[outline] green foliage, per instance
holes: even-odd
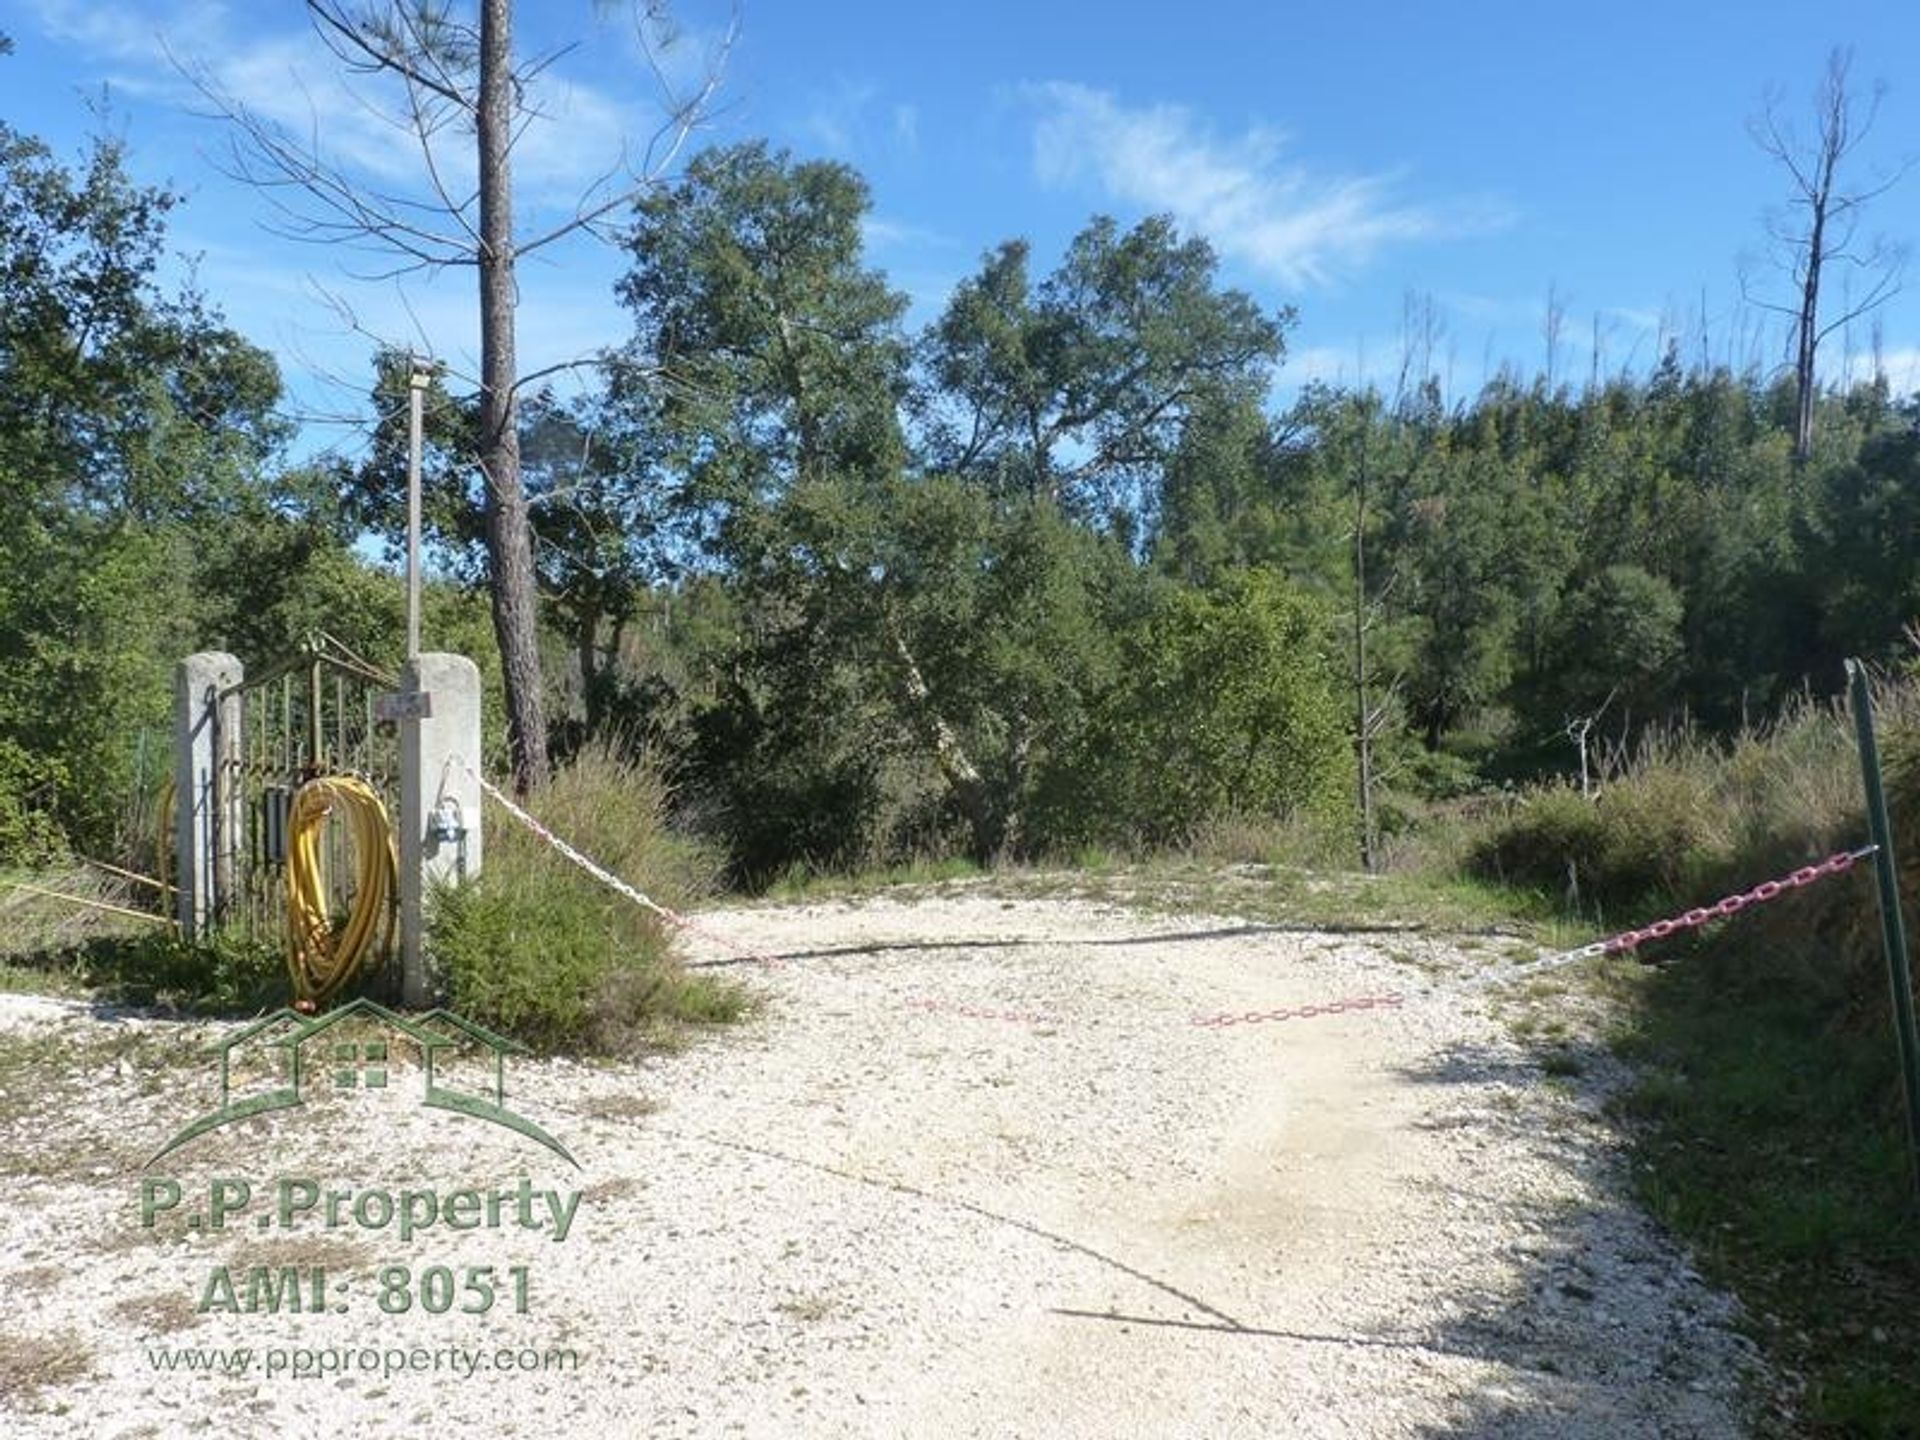
[[[145,925],[130,931],[99,934],[76,947],[71,956],[73,978],[96,997],[116,1003],[208,1015],[254,1014],[289,1003],[291,992],[284,950],[277,940],[253,937],[239,929],[219,930],[202,942],[183,939],[171,926]],[[58,958],[44,953],[26,962],[43,966]]]
[[[1245,293],[1217,288],[1217,258],[1203,239],[1179,236],[1168,216],[1154,216],[1124,233],[1111,218],[1097,217],[1073,239],[1059,269],[1036,287],[1029,278],[1027,241],[1009,240],[988,255],[978,276],[963,283],[923,341],[922,355],[932,385],[917,400],[929,466],[985,484],[998,495],[1052,500],[1080,521],[1111,529],[1129,544],[1145,544],[1159,511],[1159,476],[1196,413],[1219,413],[1236,399],[1261,394],[1293,317],[1290,310],[1267,316]]]
[[[279,381],[271,359],[225,329],[194,294],[164,295],[153,282],[173,197],[129,181],[117,142],[98,141],[75,170],[60,165],[45,146],[0,124],[0,657],[0,861],[43,853],[53,833],[89,849],[110,844],[139,732],[165,719],[170,661],[185,650],[191,604],[183,573],[188,530],[232,504],[281,437],[272,413]]]
[[[915,767],[901,762],[902,741],[891,731],[888,700],[869,689],[860,670],[812,651],[801,636],[789,636],[775,656],[760,650],[743,655],[764,678],[729,685],[695,713],[689,759],[699,814],[727,847],[733,879],[754,890],[792,866],[823,872],[861,868],[909,851],[927,838],[929,805],[938,805],[930,776],[916,780]]]
[[[1671,584],[1633,565],[1610,565],[1568,593],[1549,629],[1548,643],[1556,696],[1565,715],[1594,715],[1615,704],[1627,714],[1659,714],[1676,681],[1672,666],[1681,655],[1683,604]]]
[[[671,936],[658,917],[604,887],[515,823],[504,823],[489,830],[485,871],[475,882],[436,895],[428,936],[429,955],[449,988],[452,1007],[541,1051],[564,1050],[623,1053],[668,1036],[675,1021],[719,1022],[743,1013],[744,998],[720,981],[681,970],[671,954]],[[666,832],[666,789],[654,769],[601,747],[577,755],[532,802],[539,819],[582,851],[664,905],[677,906],[705,885],[709,871],[701,854]]]
[[[1696,771],[1677,767],[1642,771],[1611,784],[1600,797],[1583,797],[1577,789],[1560,783],[1528,792],[1505,818],[1491,825],[1471,847],[1472,872],[1484,878],[1565,897],[1577,910],[1625,919],[1631,907],[1655,907],[1688,896],[1690,884],[1721,869],[1729,859],[1726,831],[1711,810],[1713,794]]]
[[[1226,816],[1324,817],[1344,803],[1351,789],[1350,747],[1329,661],[1325,617],[1280,576],[1256,572],[1238,576],[1213,592],[1173,590],[1127,642],[1121,668],[1123,679],[1087,730],[1072,777],[1057,777],[1055,835],[1133,836],[1153,844],[1184,841],[1204,822]]]
[[[636,333],[615,373],[615,400],[639,423],[653,422],[677,447],[695,500],[720,507],[719,544],[750,564],[763,550],[764,531],[753,526],[759,507],[798,485],[827,483],[838,477],[886,478],[904,460],[895,403],[904,385],[905,346],[896,326],[907,302],[863,263],[861,225],[870,205],[866,182],[842,164],[794,161],[786,154],[754,143],[703,152],[689,164],[683,181],[644,200],[630,241],[635,264],[618,289],[635,316]],[[675,383],[657,388],[650,377],[664,373]]]

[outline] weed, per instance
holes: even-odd
[[[60,1387],[82,1379],[92,1373],[92,1351],[78,1336],[69,1331],[47,1336],[22,1333],[9,1327],[0,1330],[0,1400],[18,1400],[30,1398],[43,1389]]]
[[[624,1094],[592,1096],[581,1105],[581,1112],[589,1118],[613,1120],[645,1117],[658,1112],[661,1103],[644,1096]]]
[[[174,1334],[201,1323],[202,1317],[192,1299],[177,1289],[145,1295],[128,1297],[114,1305],[114,1314],[139,1326],[144,1335],[157,1337]]]

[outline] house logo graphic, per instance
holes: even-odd
[[[424,1080],[423,1107],[446,1110],[494,1123],[536,1142],[579,1168],[579,1163],[559,1140],[533,1121],[504,1105],[504,1061],[509,1053],[527,1053],[524,1047],[442,1008],[414,1017],[403,1016],[369,999],[360,998],[316,1018],[286,1008],[242,1027],[208,1050],[219,1057],[221,1106],[182,1127],[146,1163],[144,1168],[203,1135],[245,1119],[303,1105],[303,1091],[323,1082],[338,1090],[385,1089],[394,1052],[405,1043],[418,1048]],[[436,1082],[436,1053],[477,1050],[492,1056],[491,1086],[477,1094],[449,1088]],[[232,1077],[234,1055],[249,1048],[284,1054],[284,1082],[236,1099]],[[385,1039],[351,1040],[338,1026],[356,1016],[386,1031]]]

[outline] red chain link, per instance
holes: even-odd
[[[978,1007],[914,997],[905,1002],[906,1008],[957,1015],[963,1017],[1059,1027],[1069,1023],[1062,1017],[1048,1013]]]
[[[1873,853],[1874,847],[1869,846],[1850,852],[1839,852],[1818,863],[1800,867],[1784,877],[1764,882],[1747,891],[1729,895],[1712,905],[1691,909],[1678,916],[1658,921],[1579,948],[1578,954],[1611,954],[1634,951],[1644,941],[1665,939],[1682,930],[1700,927],[1713,920],[1732,917],[1749,905],[1770,901],[1790,889],[1802,888],[1829,876],[1848,871],[1857,860]]]
[[[1279,1022],[1291,1020],[1321,1018],[1344,1013],[1382,1008],[1398,1008],[1405,1002],[1402,992],[1389,992],[1383,994],[1348,997],[1331,1001],[1269,1011],[1227,1012],[1215,1015],[1192,1017],[1191,1025],[1205,1028],[1222,1028],[1238,1024]]]

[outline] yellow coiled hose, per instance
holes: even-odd
[[[386,953],[392,941],[398,860],[392,828],[378,794],[362,780],[346,776],[322,776],[304,783],[294,795],[289,816],[287,873],[290,971],[296,1000],[316,1005],[329,1000],[354,978],[372,955]],[[337,807],[348,825],[356,866],[352,907],[342,930],[334,934],[321,853],[326,821]]]

